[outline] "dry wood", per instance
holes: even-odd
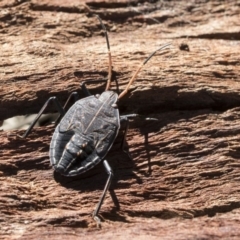
[[[146,121],[141,118],[133,119],[127,138],[127,142],[132,161],[119,149],[120,143],[119,137],[107,157],[116,175],[101,211],[102,229],[98,230],[91,214],[100,196],[107,176],[101,164],[96,168],[81,176],[73,178],[65,178],[53,172],[49,163],[48,151],[50,139],[54,129],[53,125],[34,129],[26,140],[6,135],[23,133],[23,131],[1,131],[0,162],[1,185],[0,198],[0,239],[67,239],[91,238],[98,236],[105,239],[120,239],[125,238],[148,239],[238,239],[240,235],[239,223],[240,205],[240,107],[240,87],[239,83],[240,61],[239,3],[235,1],[192,1],[188,3],[184,1],[135,1],[131,0],[113,1],[102,0],[70,1],[13,1],[1,1],[0,24],[1,59],[0,70],[1,91],[0,98],[1,121],[12,116],[37,113],[49,96],[57,96],[63,104],[70,92],[77,90],[82,98],[84,96],[78,84],[87,79],[105,79],[108,72],[108,53],[100,24],[93,14],[99,14],[108,30],[112,54],[114,77],[113,89],[123,90],[137,67],[152,52],[160,46],[168,42],[172,42],[171,50],[166,54],[157,53],[144,67],[129,93],[119,103],[121,114],[136,113],[159,119],[155,121]],[[93,93],[103,91],[104,85],[91,87]],[[48,112],[55,111],[50,106]]]

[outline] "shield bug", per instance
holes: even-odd
[[[78,100],[78,92],[72,92],[63,108],[56,97],[50,97],[45,103],[32,123],[21,138],[26,138],[51,101],[54,103],[60,115],[61,120],[54,131],[50,145],[50,158],[51,164],[56,171],[65,176],[74,176],[82,174],[95,166],[102,161],[105,168],[109,176],[106,183],[101,197],[93,213],[93,217],[99,225],[100,221],[98,214],[106,194],[109,188],[113,176],[113,172],[108,162],[105,157],[114,142],[119,130],[121,124],[125,122],[125,131],[121,147],[123,148],[128,128],[128,118],[136,116],[135,114],[120,116],[117,105],[117,101],[121,98],[128,92],[129,88],[136,78],[141,69],[156,52],[169,46],[170,44],[166,44],[155,51],[141,64],[133,75],[124,91],[120,95],[110,90],[112,71],[112,65],[110,48],[107,31],[100,18],[96,16],[99,20],[104,32],[107,44],[109,61],[108,80],[94,80],[86,81],[81,84],[81,88],[88,97]],[[100,95],[91,95],[86,85],[89,83],[98,83],[100,82],[106,82],[106,90]],[[75,103],[65,114],[65,110],[71,98],[74,98]]]

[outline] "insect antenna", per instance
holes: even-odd
[[[142,68],[153,56],[156,52],[165,48],[169,46],[170,45],[172,44],[170,43],[168,43],[164,45],[163,46],[156,50],[152,53],[150,55],[146,60],[142,63],[141,64],[133,75],[128,84],[125,90],[122,92],[121,93],[118,98],[119,99],[123,97],[128,91],[133,82],[135,81],[137,76],[139,72]]]
[[[106,90],[110,89],[111,80],[112,76],[112,61],[110,47],[108,36],[106,28],[101,19],[98,15],[95,15],[98,19],[102,27],[102,28],[104,31],[105,36],[107,44],[108,51],[109,65],[108,74],[108,78],[106,87],[105,91],[108,91]]]

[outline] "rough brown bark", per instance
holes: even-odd
[[[37,113],[47,98],[54,95],[64,102],[71,91],[77,90],[83,98],[79,83],[88,79],[106,78],[108,65],[106,44],[99,23],[93,14],[97,13],[103,20],[108,30],[113,58],[114,72],[120,90],[124,89],[132,73],[141,61],[159,46],[170,41],[173,45],[168,53],[164,55],[158,54],[144,67],[129,94],[119,104],[122,113],[138,113],[148,117],[155,117],[158,121],[133,120],[127,137],[127,141],[132,160],[119,150],[119,139],[107,156],[116,176],[111,187],[111,198],[109,193],[101,210],[102,230],[98,230],[90,215],[98,201],[107,177],[102,165],[77,178],[64,178],[53,172],[49,164],[48,152],[53,126],[36,128],[27,140],[8,136],[6,131],[1,131],[0,162],[1,185],[0,198],[1,224],[0,233],[2,239],[63,239],[78,239],[82,237],[89,239],[98,236],[105,239],[121,238],[153,239],[238,239],[240,235],[239,223],[240,205],[240,146],[240,106],[239,83],[240,62],[239,1],[192,1],[188,3],[176,1],[129,1],[86,0],[84,5],[77,1],[1,1],[0,41],[2,47],[0,69],[1,91],[0,120],[23,114]],[[94,93],[102,91],[102,86],[91,86]],[[183,44],[188,44],[189,51],[179,50]],[[22,133],[22,131],[10,131],[10,133]]]

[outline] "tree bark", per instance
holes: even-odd
[[[101,230],[97,229],[96,224],[91,215],[101,195],[107,176],[102,164],[80,176],[68,178],[55,173],[50,166],[48,152],[54,125],[35,127],[27,139],[18,138],[15,134],[24,134],[22,130],[1,131],[0,162],[0,177],[1,181],[0,202],[1,220],[0,239],[75,239],[84,238],[125,239],[131,238],[136,239],[238,239],[240,235],[239,223],[240,205],[240,146],[240,86],[239,82],[240,62],[239,1],[231,1],[149,1],[124,0],[112,1],[105,0],[66,1],[17,1],[13,0],[0,2],[1,12],[0,38],[2,49],[0,71],[1,88],[0,95],[0,122],[13,116],[37,113],[49,97],[56,96],[63,105],[71,92],[77,91],[81,97],[85,97],[79,85],[85,80],[106,79],[108,72],[108,62],[106,41],[100,24],[94,14],[99,14],[108,31],[113,63],[113,75],[112,90],[119,92],[123,91],[132,75],[143,61],[160,46],[168,42],[172,43],[171,47],[163,52],[158,52],[143,68],[127,95],[118,102],[121,114],[136,113],[142,116],[132,120],[127,136],[127,146],[131,159],[120,149],[121,133],[106,157],[114,171],[114,179],[100,212],[102,223]],[[93,94],[104,92],[104,84],[94,85],[89,86]],[[45,112],[56,112],[51,105]]]

